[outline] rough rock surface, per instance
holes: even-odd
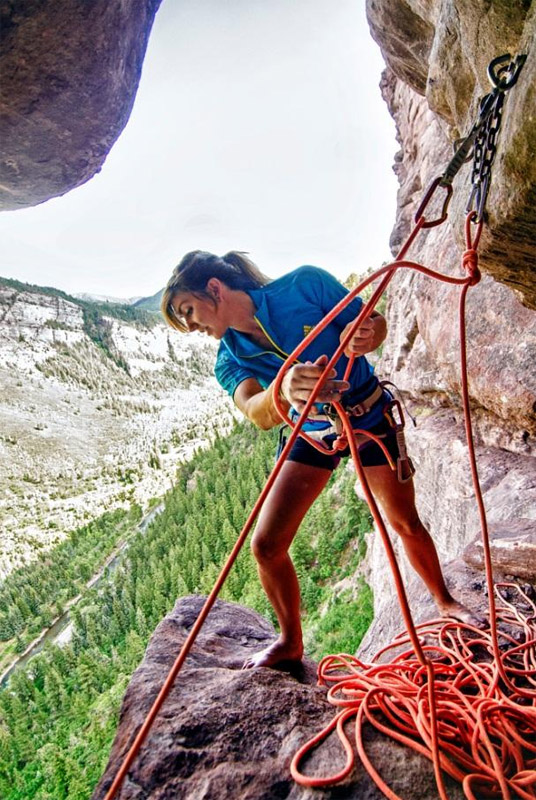
[[[0,67],[0,210],[15,209],[34,205],[64,193],[88,180],[101,168],[108,153],[129,118],[138,84],[149,34],[160,0],[57,0],[50,2],[31,0],[23,2],[0,2],[0,28],[1,42]]]
[[[467,294],[468,376],[480,470],[496,568],[524,579],[536,580],[536,573],[517,547],[505,544],[504,530],[515,530],[530,551],[536,535],[536,332],[534,258],[534,149],[526,144],[535,136],[534,57],[530,52],[520,80],[506,101],[488,205],[488,223],[479,248],[483,280]],[[415,212],[430,180],[441,173],[452,153],[452,140],[470,129],[479,97],[489,91],[485,70],[490,59],[505,52],[526,52],[534,36],[534,7],[527,3],[485,3],[474,0],[440,4],[415,0],[369,0],[367,7],[372,31],[389,65],[382,80],[383,95],[394,118],[401,147],[394,167],[400,182],[397,217],[391,242],[394,255],[409,233]],[[388,336],[379,372],[397,383],[409,398],[418,421],[417,428],[408,427],[409,450],[418,468],[415,480],[419,512],[435,538],[442,561],[465,554],[471,564],[482,566],[478,516],[472,493],[464,432],[461,423],[459,339],[457,318],[458,290],[409,271],[400,271],[390,286],[388,304]],[[468,195],[469,168],[463,168],[455,181],[449,223],[426,231],[411,248],[409,257],[448,275],[462,275],[460,264],[463,247],[463,211]],[[368,578],[375,592],[375,614],[391,618],[394,599],[382,545],[376,536],[370,541],[367,559]],[[413,594],[417,616],[423,610],[418,581]],[[374,639],[383,624],[378,616],[369,635]],[[405,562],[402,571],[410,583],[413,579]]]
[[[536,524],[534,520],[522,518],[505,523],[490,525],[492,563],[496,569],[531,581],[535,581],[536,571]],[[484,569],[484,552],[481,539],[477,539],[468,545],[463,554],[465,561],[479,569]]]
[[[434,2],[430,0],[367,0],[367,10],[372,33],[379,45],[389,68],[408,88],[406,95],[422,95],[425,108],[429,109],[442,133],[441,137],[430,131],[421,138],[413,137],[411,142],[403,135],[404,162],[413,161],[416,154],[426,183],[438,174],[451,154],[450,143],[469,131],[481,97],[491,89],[485,70],[491,59],[504,54],[529,53],[520,81],[507,99],[498,150],[493,169],[493,181],[488,202],[489,228],[484,233],[481,250],[484,270],[519,292],[528,307],[536,307],[536,291],[533,274],[534,242],[536,238],[535,202],[536,196],[536,126],[534,120],[536,104],[536,58],[534,49],[536,6],[526,0],[507,2],[484,2],[480,0],[466,0]],[[462,190],[453,203],[452,218],[455,226],[459,226],[467,198],[468,174],[468,169],[455,183]],[[401,207],[410,202],[412,193],[421,190],[419,186],[403,187]],[[432,152],[426,145],[435,139]],[[413,98],[405,103],[408,109],[413,103]]]
[[[379,613],[375,617],[359,648],[359,658],[365,662],[370,661],[381,648],[392,642],[397,635],[405,629],[398,599],[389,586]],[[482,571],[471,567],[461,559],[454,559],[446,566],[444,573],[450,590],[466,605],[485,617],[487,609],[487,591]],[[431,597],[423,591],[422,584],[415,575],[406,575],[404,583],[415,624],[437,618],[437,613]],[[384,583],[392,583],[390,571],[385,570],[384,575]]]
[[[467,447],[458,413],[444,408],[418,419],[418,427],[407,430],[408,448],[417,471],[415,477],[417,504],[421,518],[432,534],[443,564],[462,555],[471,566],[483,569],[480,520],[472,486]],[[536,459],[532,456],[486,445],[477,442],[476,452],[480,479],[487,516],[494,568],[500,576],[508,575],[536,583]],[[377,637],[377,626],[382,630],[386,621],[389,631],[396,631],[402,625],[400,614],[394,612],[395,591],[390,569],[380,537],[377,533],[367,537],[367,556],[361,568],[366,579],[373,589],[375,617],[371,631],[372,638]],[[405,582],[410,588],[411,606],[419,619],[434,613],[433,605],[423,593],[423,586],[408,565],[396,535],[391,534]],[[455,570],[449,569],[449,585],[455,596],[465,580],[459,581]],[[514,546],[503,543],[506,532],[520,541]],[[476,608],[481,608],[478,598],[471,601]]]
[[[190,655],[117,796],[117,800],[221,800],[228,797],[238,800],[324,800],[332,799],[372,800],[383,796],[359,763],[346,782],[330,790],[309,789],[296,785],[289,775],[289,764],[296,750],[332,718],[334,709],[326,702],[324,690],[315,686],[314,665],[307,661],[302,675],[294,676],[273,670],[241,671],[242,661],[275,637],[270,625],[255,612],[218,600]],[[143,662],[132,678],[123,702],[119,726],[107,770],[93,795],[93,800],[102,800],[201,607],[202,597],[182,598],[155,631]],[[367,749],[376,767],[394,790],[404,797],[434,799],[437,795],[430,762],[393,742],[387,749],[377,733],[370,729],[366,734]],[[309,770],[324,774],[331,773],[344,764],[338,740],[331,738],[311,758]],[[449,798],[462,797],[459,787],[449,782]]]
[[[505,422],[526,431],[527,445],[535,443],[536,423],[536,314],[522,305],[516,295],[503,285],[487,276],[469,291],[467,303],[467,329],[469,388],[473,404],[496,419],[496,425],[502,427]],[[458,317],[459,290],[409,270],[401,270],[394,279],[389,297],[389,337],[384,350],[383,368],[401,387],[430,404],[443,400],[450,404],[459,404],[460,376]],[[390,76],[383,83],[384,95],[396,120],[404,155],[397,163],[396,169],[400,183],[398,205],[399,211],[392,241],[394,251],[406,237],[425,186],[444,161],[447,144],[439,124],[428,109],[424,100]],[[459,277],[463,274],[460,265],[461,250],[453,234],[456,224],[454,220],[452,229],[447,225],[431,229],[420,237],[410,251],[411,258],[441,272]],[[487,270],[490,262],[482,255],[481,268]]]

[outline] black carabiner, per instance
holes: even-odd
[[[500,91],[506,91],[513,87],[517,82],[522,68],[527,58],[527,54],[520,54],[512,61],[511,55],[508,53],[494,58],[490,63],[487,71],[489,79],[493,86]],[[506,71],[507,77],[502,76]]]

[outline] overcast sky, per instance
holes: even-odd
[[[175,264],[190,249],[205,249],[221,254],[231,249],[247,250],[265,273],[275,277],[305,263],[324,267],[343,280],[350,272],[378,266],[390,257],[388,242],[394,219],[397,184],[391,167],[396,146],[393,125],[378,89],[383,64],[378,47],[370,37],[364,13],[365,0],[164,0],[156,17],[131,118],[98,175],[83,186],[32,209],[0,213],[0,275],[72,292],[87,292],[125,298],[155,293],[167,280]]]

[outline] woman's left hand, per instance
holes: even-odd
[[[364,355],[371,352],[377,348],[385,338],[386,334],[386,323],[384,317],[377,312],[372,312],[371,316],[365,319],[356,330],[347,345],[344,352],[347,357]],[[346,337],[354,323],[354,320],[346,325],[340,335],[340,342]]]

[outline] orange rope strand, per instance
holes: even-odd
[[[479,281],[477,246],[483,224],[477,224],[475,238],[471,240],[472,211],[466,219],[467,248],[461,260],[468,277],[454,278],[405,259],[406,253],[422,228],[431,226],[422,213],[395,261],[377,271],[357,286],[309,333],[283,365],[274,383],[274,397],[281,418],[293,427],[289,438],[234,547],[162,687],[104,799],[114,798],[175,680],[291,448],[299,435],[318,449],[332,453],[300,431],[321,387],[359,325],[369,316],[397,270],[407,268],[461,288],[460,323],[462,390],[472,474],[481,520],[488,587],[491,630],[488,634],[461,622],[440,620],[414,625],[391,541],[368,485],[360,460],[351,424],[340,403],[335,405],[345,431],[335,449],[349,445],[357,472],[387,552],[407,630],[379,652],[369,665],[349,655],[326,656],[319,665],[319,682],[330,686],[328,698],[339,710],[329,725],[301,748],[292,760],[291,775],[300,784],[313,787],[333,785],[349,775],[356,759],[343,725],[354,717],[357,753],[374,781],[388,799],[401,800],[385,783],[366,755],[361,728],[366,721],[395,740],[411,747],[432,761],[441,799],[447,800],[441,772],[445,772],[462,783],[466,796],[472,800],[483,795],[507,798],[515,795],[536,800],[536,624],[536,606],[516,585],[501,584],[496,587],[503,606],[495,608],[491,560],[484,506],[478,480],[470,417],[465,336],[465,300],[468,289]],[[298,421],[292,424],[277,399],[284,374],[310,342],[369,284],[380,277],[380,283],[324,369]],[[333,776],[305,776],[299,768],[302,759],[336,729],[347,759],[343,768]],[[499,590],[518,593],[518,598],[530,612],[519,611]],[[410,648],[394,655],[389,663],[378,663],[378,658],[409,644]],[[498,630],[497,619],[506,625],[510,633]],[[345,378],[353,366],[350,358]]]
[[[490,632],[486,633],[462,622],[439,620],[415,626],[410,615],[397,565],[393,563],[392,548],[383,521],[379,519],[354,445],[352,453],[358,474],[387,551],[407,630],[379,653],[371,664],[364,664],[353,656],[328,656],[319,664],[319,683],[332,684],[327,698],[339,709],[336,718],[347,721],[354,715],[357,753],[368,772],[384,795],[392,800],[401,800],[384,781],[368,758],[363,741],[363,723],[367,721],[384,734],[412,748],[432,761],[441,798],[446,798],[441,770],[462,782],[465,795],[472,800],[482,796],[535,798],[536,770],[536,651],[536,608],[531,599],[514,584],[499,584],[496,588],[500,598],[500,588],[516,591],[527,612],[519,611],[511,602],[498,609],[495,604],[491,558],[485,510],[479,482],[472,432],[469,402],[465,324],[466,291],[480,280],[476,248],[482,225],[478,224],[474,243],[471,239],[472,212],[466,219],[467,248],[462,257],[462,265],[469,277],[456,282],[462,284],[459,313],[462,390],[466,431],[474,489],[480,516],[489,598]],[[320,787],[334,783],[334,776],[310,778],[298,769],[302,759],[332,731],[332,723],[296,752],[291,765],[291,775],[301,785]],[[384,664],[374,663],[378,657],[409,642],[413,646]],[[516,637],[498,630],[498,620],[516,631]],[[427,275],[432,272],[417,265],[395,262],[397,267],[410,266]],[[345,776],[351,771],[347,760]],[[350,423],[342,416],[345,427]]]

